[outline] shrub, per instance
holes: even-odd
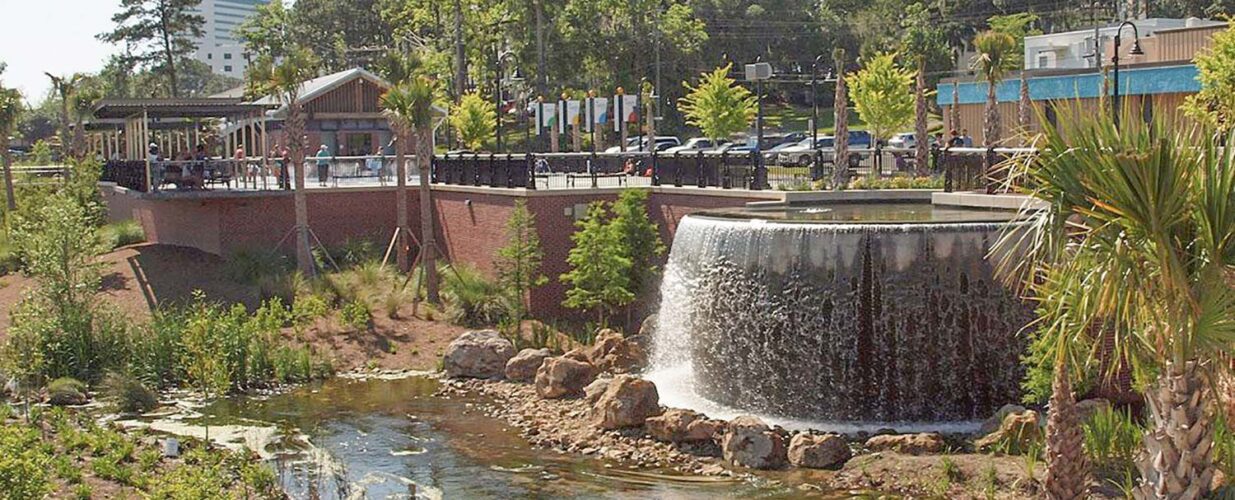
[[[854,179],[850,184],[849,188],[859,190],[900,189],[942,189],[944,185],[944,179],[941,177],[920,177],[898,176],[885,178],[881,177],[877,177],[862,176]]]
[[[511,308],[505,295],[497,284],[486,279],[477,271],[467,266],[455,266],[440,273],[443,277],[442,295],[446,305],[445,313],[447,320],[454,324],[467,327],[480,327],[496,325],[509,315]]]
[[[104,225],[99,231],[100,247],[105,250],[113,250],[121,247],[140,243],[145,241],[144,230],[137,221],[131,219],[123,221]]]
[[[406,304],[411,301],[411,295],[404,287],[396,285],[383,297],[383,307],[388,318],[393,319],[397,319],[401,308]]]
[[[297,296],[293,301],[291,313],[291,323],[298,328],[306,326],[316,319],[324,316],[329,313],[330,307],[326,300],[319,295],[311,293]]]
[[[83,404],[87,399],[87,392],[88,388],[85,383],[70,377],[64,377],[53,380],[47,387],[48,402],[53,405],[59,406],[68,405]]]
[[[1110,478],[1121,478],[1130,473],[1135,473],[1136,467],[1135,461],[1142,448],[1143,429],[1127,410],[1122,411],[1105,407],[1095,412],[1083,425],[1085,451],[1088,459],[1096,471]]]
[[[136,378],[118,373],[110,373],[105,376],[101,385],[101,393],[108,399],[112,400],[119,412],[126,413],[144,413],[153,409],[159,404],[157,395]]]
[[[348,239],[340,246],[330,250],[330,255],[339,266],[344,270],[368,263],[376,263],[382,256],[382,248],[369,239]],[[315,252],[320,267],[324,269],[328,263],[324,261],[324,256]]]
[[[243,283],[254,284],[260,284],[263,278],[270,278],[290,274],[294,268],[292,262],[283,254],[268,250],[241,250],[227,259],[224,270],[226,275],[229,279]]]
[[[340,311],[341,318],[344,324],[349,327],[356,330],[368,329],[372,317],[368,303],[358,300],[354,300],[344,304]]]

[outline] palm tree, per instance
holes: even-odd
[[[82,74],[76,74],[69,76],[58,76],[45,72],[45,74],[52,82],[52,89],[60,100],[60,128],[59,135],[62,148],[68,147],[71,156],[76,156],[78,144],[74,144],[74,139],[71,135],[70,127],[72,123],[70,110],[75,101],[74,97],[83,78]]]
[[[15,127],[24,108],[20,92],[15,89],[0,88],[0,161],[3,165],[3,169],[7,207],[10,213],[16,210],[15,196],[11,168],[11,160],[9,152],[9,138]]]
[[[833,58],[836,69],[837,78],[834,105],[834,157],[833,188],[839,190],[844,189],[848,183],[848,139],[847,108],[847,98],[848,92],[845,77],[845,49],[836,47],[833,52]]]
[[[1026,229],[1008,231],[997,245],[1001,275],[1023,286],[1040,302],[1039,331],[1058,349],[1057,356],[1082,372],[1103,357],[1125,361],[1140,378],[1154,381],[1146,392],[1151,424],[1144,437],[1146,452],[1140,465],[1142,482],[1139,498],[1199,498],[1208,493],[1215,470],[1213,451],[1214,423],[1209,408],[1214,388],[1208,372],[1225,370],[1222,363],[1235,347],[1235,296],[1229,284],[1235,273],[1235,150],[1221,148],[1211,130],[1175,131],[1161,120],[1147,124],[1129,116],[1121,132],[1108,118],[1081,115],[1065,108],[1058,127],[1045,127],[1038,157],[1017,162],[1012,168],[1025,179],[1023,191],[1045,202],[1047,209],[1029,214]],[[1103,333],[1114,337],[1114,352],[1103,353],[1092,325],[1103,325]],[[1067,370],[1057,370],[1056,379],[1067,378]]]
[[[973,42],[978,53],[974,58],[971,65],[987,82],[987,100],[985,109],[983,146],[987,148],[995,147],[1001,137],[1000,118],[996,93],[997,86],[1006,72],[1015,68],[1013,56],[1018,47],[1017,40],[1007,33],[989,30],[978,35]]]
[[[398,135],[397,148],[397,171],[399,187],[397,197],[397,223],[399,227],[399,248],[405,248],[404,238],[409,234],[405,185],[406,177],[404,158],[408,143],[412,144],[419,172],[419,191],[421,210],[421,262],[426,284],[427,300],[435,305],[439,302],[438,281],[434,252],[436,248],[433,219],[433,208],[430,186],[430,165],[433,152],[432,135],[433,104],[437,91],[436,82],[424,76],[411,78],[398,83],[383,95],[382,104],[385,113]],[[400,269],[407,269],[406,256],[400,251]]]
[[[294,198],[296,225],[296,252],[298,269],[306,275],[314,274],[315,268],[309,242],[310,232],[308,224],[307,201],[305,191],[305,119],[300,95],[302,83],[316,76],[318,60],[311,52],[303,48],[294,48],[283,58],[277,62],[269,56],[263,56],[255,62],[248,75],[250,91],[275,95],[287,110],[283,128],[284,134],[284,143],[288,145],[290,156],[290,168],[294,168]]]

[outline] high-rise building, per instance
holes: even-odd
[[[197,49],[194,54],[194,58],[210,66],[215,73],[236,78],[243,78],[247,65],[243,44],[235,34],[235,30],[249,17],[256,13],[257,6],[269,3],[272,0],[202,0],[196,11],[205,19],[204,36],[196,41]]]

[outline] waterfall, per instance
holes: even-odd
[[[871,424],[956,422],[984,418],[1005,403],[1018,401],[1023,370],[1018,362],[1027,342],[1019,332],[1032,318],[1032,310],[992,278],[992,265],[984,258],[1006,222],[898,223],[883,224],[787,222],[688,215],[678,225],[661,288],[661,300],[649,374],[667,403],[706,407],[699,410],[758,414],[773,420]]]

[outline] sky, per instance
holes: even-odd
[[[112,28],[111,16],[119,9],[119,0],[0,0],[0,11],[6,20],[0,27],[0,61],[8,65],[1,77],[4,86],[18,88],[32,105],[42,101],[50,87],[50,82],[44,72],[60,75],[82,72],[98,72],[104,65],[108,57],[121,51],[122,47],[98,41],[95,36]]]

